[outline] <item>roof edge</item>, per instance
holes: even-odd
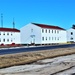
[[[67,30],[58,26],[52,25],[41,24],[37,23],[31,23],[38,26],[42,28],[47,28],[51,29],[49,28],[54,29],[65,30]]]

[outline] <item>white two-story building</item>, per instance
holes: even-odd
[[[72,28],[71,26],[71,28],[67,30],[67,42],[75,42],[75,26],[74,24]]]
[[[56,26],[49,25],[43,24],[34,23],[30,23],[26,25],[20,29],[21,33],[21,44],[33,44],[31,43],[40,44],[45,44],[58,43],[66,43],[67,41],[67,35],[66,30],[60,27]]]
[[[12,44],[13,43],[18,44],[22,43],[20,41],[20,30],[13,28],[0,28],[0,44]]]

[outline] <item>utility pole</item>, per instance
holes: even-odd
[[[15,24],[14,19],[13,17],[13,28],[15,28]]]
[[[3,14],[1,12],[1,26],[3,29]]]

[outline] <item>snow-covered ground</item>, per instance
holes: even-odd
[[[34,47],[43,47],[41,46],[22,46],[18,47],[14,47],[4,48],[0,48],[0,50],[4,50],[11,49],[21,48],[25,48]]]
[[[42,60],[40,60],[34,63],[26,65],[15,66],[7,68],[1,69],[0,70],[0,75],[49,75],[55,73],[55,74],[56,75],[72,75],[70,74],[75,73],[75,54],[70,55],[64,56],[48,59]],[[59,70],[60,71],[61,71],[63,72],[60,72],[59,74]],[[67,68],[69,70],[66,70]],[[61,70],[65,70],[66,71],[64,71]],[[58,72],[58,73],[57,73],[55,72]]]

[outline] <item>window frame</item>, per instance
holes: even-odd
[[[71,32],[71,35],[73,35],[73,32]]]
[[[5,42],[5,39],[3,39],[3,42]]]
[[[47,34],[47,29],[45,31]]]
[[[42,29],[42,33],[44,33],[44,29]]]
[[[42,37],[42,41],[44,41],[44,37]]]

